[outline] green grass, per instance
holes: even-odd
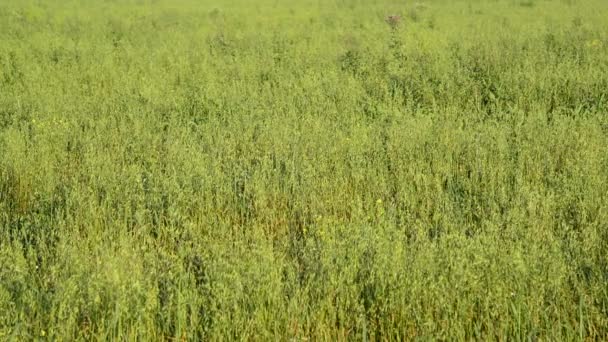
[[[5,0],[0,3],[0,340],[608,340],[608,20],[608,2],[602,0],[392,1],[335,0],[331,1],[234,0],[212,1],[51,1]],[[400,15],[401,21],[392,28],[385,20],[388,15]]]

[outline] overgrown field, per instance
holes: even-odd
[[[1,0],[0,5],[0,340],[296,340],[608,340],[608,1],[602,0],[395,1],[331,0],[219,0],[61,1]]]

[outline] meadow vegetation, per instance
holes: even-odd
[[[608,2],[601,0],[434,0],[422,1],[302,0],[195,0],[61,1],[7,0],[0,1],[0,340],[454,340],[608,340]]]

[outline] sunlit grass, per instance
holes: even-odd
[[[429,1],[413,3],[346,1],[228,1],[214,3],[193,1],[63,2],[5,1],[0,4],[0,340],[288,340],[408,340],[412,339],[503,340],[599,340],[608,338],[608,39],[608,5],[603,1]]]

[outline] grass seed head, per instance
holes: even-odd
[[[388,15],[385,19],[385,20],[389,25],[391,28],[392,29],[396,29],[399,25],[401,21],[401,16],[397,15]]]

